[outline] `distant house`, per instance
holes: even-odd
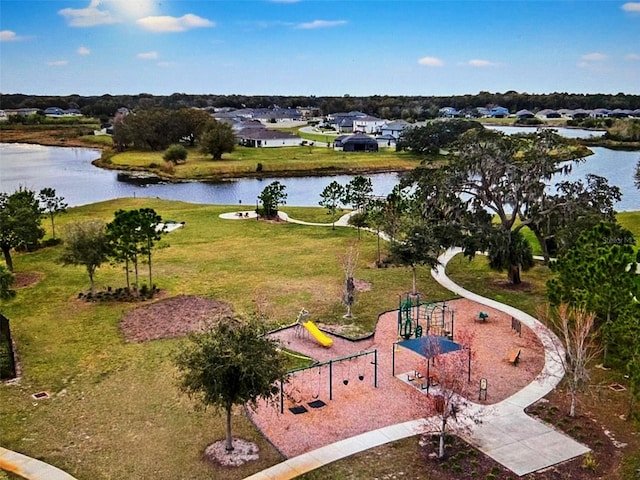
[[[536,117],[540,118],[541,119],[554,119],[561,118],[561,116],[556,110],[548,109],[544,109],[542,110],[541,110],[536,113]]]
[[[355,132],[373,134],[378,132],[383,125],[385,124],[385,120],[376,117],[370,116],[365,116],[363,117],[357,117],[353,118],[352,127],[352,131]]]
[[[497,106],[492,108],[491,108],[488,115],[494,118],[505,118],[509,116],[509,111],[506,107]]]
[[[44,115],[50,117],[60,117],[64,115],[65,114],[64,110],[58,107],[49,107],[44,110]]]
[[[354,120],[368,117],[365,113],[357,111],[352,111],[350,112],[344,112],[334,113],[327,116],[327,123],[334,126],[335,130],[341,133],[349,133],[354,132]]]
[[[381,148],[395,148],[397,143],[397,138],[392,135],[386,134],[387,135],[382,135],[375,137],[376,142],[378,143],[378,147]]]
[[[301,138],[295,135],[289,133],[276,130],[271,130],[264,128],[246,128],[235,134],[239,144],[244,146],[256,148],[269,148],[276,147],[299,146],[302,142]]]
[[[385,136],[386,135],[390,135],[397,139],[398,139],[403,130],[410,125],[407,121],[403,120],[395,120],[397,121],[388,122],[381,126],[380,131],[381,135]]]
[[[361,133],[357,133],[352,135],[336,137],[334,141],[334,148],[346,152],[378,152],[378,142],[372,137]]]
[[[530,119],[535,117],[534,113],[528,110],[524,109],[518,111],[515,115],[517,119]]]
[[[439,109],[438,115],[439,117],[448,118],[454,118],[460,116],[460,113],[456,108],[452,107],[444,107]]]

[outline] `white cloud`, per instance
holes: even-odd
[[[175,65],[173,62],[161,61],[162,62],[158,62],[157,65],[158,67],[167,68],[171,67]]]
[[[607,59],[607,56],[601,53],[596,52],[592,53],[586,54],[581,57],[582,60],[586,62],[598,62],[603,61]]]
[[[57,61],[50,61],[46,63],[48,66],[57,67],[61,67],[69,65],[67,60],[59,60]]]
[[[326,21],[328,20],[313,20],[315,21],[302,23],[299,24],[294,28],[299,29],[309,29],[328,28],[346,25],[348,22],[344,20]]]
[[[640,61],[640,54],[631,53],[627,55],[624,57],[628,60],[635,61]]]
[[[623,11],[635,13],[640,13],[640,2],[628,2],[624,4],[621,7]]]
[[[146,52],[138,53],[137,56],[138,59],[149,60],[154,60],[159,58],[158,52],[154,51],[149,51],[151,52]]]
[[[14,31],[8,30],[4,30],[0,31],[0,42],[20,41],[24,38],[17,35]]]
[[[478,59],[471,59],[473,60],[469,60],[468,65],[475,67],[481,67],[479,68],[486,67],[491,67],[499,65],[497,63],[486,60]]]
[[[426,56],[428,57],[423,57],[418,60],[418,64],[423,66],[434,67],[439,67],[444,65],[444,63],[441,59],[434,57],[430,57]]]
[[[113,16],[108,10],[102,10],[98,8],[101,4],[101,0],[91,0],[90,5],[86,8],[81,9],[67,8],[58,11],[59,14],[66,18],[69,25],[75,27],[91,27],[101,25],[117,23],[118,19]]]
[[[77,53],[80,55],[88,55],[91,53],[89,48],[82,46],[77,49]]]
[[[180,32],[189,30],[195,28],[214,27],[215,23],[209,20],[193,14],[187,14],[181,17],[163,16],[150,16],[137,20],[138,25],[147,30],[154,32]]]

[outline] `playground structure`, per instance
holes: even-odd
[[[454,311],[444,302],[428,302],[422,301],[419,294],[407,293],[404,298],[401,294],[399,297],[398,320],[398,336],[407,340],[413,337],[418,338],[429,335],[433,335],[447,338],[453,341],[454,323]]]
[[[285,396],[294,405],[288,409],[296,415],[308,411],[304,405],[305,403],[312,408],[320,408],[326,404],[319,398],[323,393],[327,394],[330,401],[334,400],[334,382],[340,381],[344,387],[348,385],[354,375],[361,382],[366,381],[367,375],[371,374],[373,379],[373,387],[377,389],[378,362],[377,350],[365,351],[359,353],[338,358],[288,371],[289,375],[300,374],[316,371],[318,375],[313,379],[314,374],[309,381],[305,382],[312,390],[310,398],[304,399],[304,393],[298,389],[286,392],[284,381],[280,385],[280,414],[284,413],[285,407]],[[373,365],[373,372],[368,371],[368,365]],[[371,361],[369,354],[373,357]]]
[[[323,333],[315,324],[315,323],[308,319],[310,313],[305,309],[303,308],[298,315],[296,323],[296,335],[301,336],[304,331],[311,336],[321,345],[326,348],[333,346],[333,339]]]

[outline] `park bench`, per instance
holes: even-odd
[[[510,351],[508,358],[509,363],[513,364],[516,367],[519,361],[521,352],[521,349],[515,348]]]

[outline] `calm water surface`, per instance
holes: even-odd
[[[287,205],[304,206],[318,206],[321,192],[334,179],[344,185],[353,177],[348,175],[320,177],[251,179],[241,179],[216,183],[189,182],[177,184],[158,184],[143,186],[118,181],[116,172],[93,167],[90,162],[100,156],[99,150],[86,148],[54,147],[20,144],[0,144],[0,191],[9,193],[21,186],[37,191],[45,187],[52,187],[71,206],[83,205],[123,197],[153,197],[197,203],[254,206],[259,193],[272,181],[277,180],[286,185]],[[616,205],[618,211],[640,210],[640,191],[632,184],[636,164],[640,159],[640,152],[623,152],[597,147],[592,149],[594,154],[581,163],[575,165],[569,179],[583,178],[589,172],[608,178],[610,185],[617,185],[623,191],[623,200]],[[387,195],[399,181],[398,174],[386,173],[371,175],[375,195]]]

